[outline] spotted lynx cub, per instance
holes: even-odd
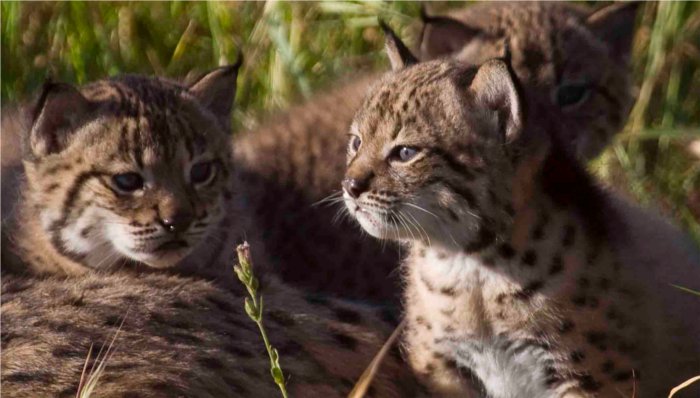
[[[396,280],[399,255],[395,248],[363,237],[350,220],[342,219],[333,222],[338,210],[336,206],[312,205],[335,192],[344,170],[343,158],[347,133],[354,111],[359,108],[364,92],[378,80],[376,75],[364,75],[293,108],[256,130],[237,136],[235,148],[243,170],[247,191],[254,192],[257,223],[263,227],[267,247],[284,279],[310,290],[330,292],[356,298],[383,301],[396,298]],[[467,63],[480,63],[490,58],[502,56],[507,38],[515,72],[525,84],[525,92],[538,106],[548,109],[551,123],[561,125],[557,132],[584,160],[595,156],[621,126],[631,103],[630,76],[628,61],[634,25],[636,4],[616,4],[595,10],[566,3],[493,2],[466,6],[446,16],[425,16],[420,45],[423,60],[452,55]]]
[[[364,230],[375,237],[402,242],[410,253],[405,262],[407,330],[404,337],[405,350],[415,370],[435,392],[451,396],[524,397],[664,397],[672,387],[696,374],[700,368],[700,323],[695,315],[700,309],[700,300],[670,287],[670,283],[700,288],[700,259],[696,251],[682,246],[680,240],[668,242],[662,254],[646,248],[660,244],[653,235],[642,236],[629,228],[641,224],[594,184],[570,154],[546,108],[533,104],[505,61],[493,60],[476,67],[445,60],[419,63],[389,30],[387,38],[388,53],[394,70],[372,89],[352,123],[344,191],[345,204]]]
[[[237,66],[216,69],[188,88],[169,81],[138,76],[126,76],[98,81],[78,89],[63,83],[46,83],[35,109],[25,136],[24,164],[26,183],[16,222],[17,229],[13,238],[24,260],[24,265],[36,273],[55,273],[78,274],[91,270],[109,270],[128,263],[166,269],[179,263],[197,247],[200,251],[189,257],[200,265],[210,266],[221,245],[227,242],[224,226],[231,226],[231,233],[240,236],[247,226],[231,194],[236,181],[232,173],[228,126]]]
[[[192,396],[203,397],[240,396],[268,397],[277,395],[258,330],[242,309],[244,292],[233,272],[235,243],[243,236],[254,239],[244,212],[230,151],[229,120],[238,70],[236,65],[214,70],[190,87],[164,80],[141,76],[128,76],[99,81],[78,89],[64,83],[46,85],[27,129],[25,161],[27,188],[13,235],[21,263],[3,263],[2,294],[2,389],[9,396],[76,396],[89,346],[110,340],[124,318],[114,357],[110,358],[94,394],[99,397],[129,397]],[[265,306],[265,318],[272,343],[280,350],[293,396],[345,396],[393,329],[370,309],[314,297],[307,297],[278,283],[274,276],[266,273],[263,245],[256,243],[253,250]],[[372,396],[409,397],[417,390],[411,374],[398,356],[389,356],[373,386]]]

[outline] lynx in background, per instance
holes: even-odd
[[[671,284],[700,288],[700,253],[676,230],[610,197],[593,182],[569,151],[547,109],[527,102],[509,65],[496,59],[477,67],[446,60],[419,63],[389,30],[386,44],[394,71],[375,86],[354,118],[348,150],[348,166],[343,186],[346,206],[362,228],[374,237],[406,243],[411,253],[405,261],[407,330],[404,337],[405,350],[414,368],[436,393],[452,396],[529,397],[664,397],[671,388],[697,374],[700,364],[700,320],[687,316],[700,310],[699,298],[673,288]],[[644,224],[656,226],[658,231],[635,228]],[[697,387],[678,396],[697,396]]]
[[[333,222],[338,210],[336,206],[313,205],[337,191],[343,174],[347,135],[352,117],[368,87],[378,81],[375,75],[364,75],[292,109],[257,130],[236,137],[236,153],[242,165],[246,190],[252,194],[257,223],[263,231],[268,252],[285,280],[313,291],[323,291],[359,299],[392,300],[398,296],[396,264],[400,261],[397,247],[363,237],[352,223],[345,219]],[[424,26],[420,48],[425,59],[451,55],[466,63],[477,64],[490,58],[503,56],[507,38],[513,69],[524,84],[525,94],[532,105],[546,110],[562,141],[583,159],[594,157],[621,127],[631,103],[631,95],[628,62],[636,12],[636,3],[616,4],[593,11],[585,7],[562,3],[489,3],[468,6],[445,17],[424,17]]]

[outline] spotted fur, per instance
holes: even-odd
[[[674,290],[669,284],[700,285],[700,256],[695,248],[681,246],[683,234],[665,227],[676,242],[659,243],[631,228],[640,224],[659,225],[650,215],[638,212],[633,219],[619,202],[597,187],[571,154],[557,123],[551,123],[549,109],[528,102],[509,64],[495,59],[475,68],[447,60],[416,64],[391,31],[387,46],[394,70],[372,89],[354,119],[348,151],[348,166],[343,184],[345,202],[351,214],[370,235],[403,243],[410,253],[405,262],[407,331],[403,343],[412,366],[434,392],[452,396],[525,397],[607,397],[618,396],[659,397],[700,369],[699,322],[686,316],[700,309],[698,299]],[[643,246],[662,246],[666,254],[655,253]]]
[[[280,394],[269,373],[269,360],[257,327],[243,311],[243,292],[223,289],[203,280],[158,274],[142,275],[124,272],[106,274],[90,273],[69,278],[51,276],[40,280],[3,274],[2,287],[2,369],[0,378],[4,395],[15,397],[75,397],[89,350],[93,346],[88,362],[88,371],[95,365],[101,347],[105,344],[105,350],[120,327],[110,356],[92,395],[102,397],[276,397]],[[304,297],[278,284],[268,283],[264,293],[264,323],[272,344],[278,349],[290,397],[345,397],[391,331],[379,326],[384,323],[372,312],[359,306]],[[369,393],[373,397],[416,397],[421,391],[399,356],[391,354],[383,363]]]
[[[3,255],[2,316],[2,389],[9,396],[75,396],[90,344],[98,347],[111,338],[125,318],[115,350],[95,391],[96,396],[123,397],[195,396],[200,397],[243,396],[267,397],[279,394],[269,374],[269,363],[258,330],[244,311],[244,288],[234,277],[235,245],[243,237],[253,241],[253,258],[264,302],[264,318],[271,341],[279,350],[293,396],[345,396],[391,332],[393,323],[382,318],[380,310],[309,296],[281,285],[268,269],[264,249],[251,229],[231,156],[228,122],[235,89],[236,67],[214,70],[190,87],[145,76],[128,76],[96,82],[79,90],[67,85],[51,84],[45,88],[28,129],[25,162],[27,186],[16,228],[9,238],[16,238],[18,263],[9,265]],[[384,363],[379,377],[372,385],[371,396],[404,397],[421,393],[410,371],[395,354]],[[136,171],[146,182],[144,187],[126,193],[117,176]],[[190,172],[203,159],[216,171],[198,184]],[[163,242],[184,240],[183,245],[161,249]]]
[[[236,184],[232,171],[228,127],[228,121],[236,75],[236,67],[216,69],[190,88],[169,81],[138,76],[124,76],[96,82],[79,89],[63,83],[47,83],[31,116],[31,124],[25,131],[24,167],[27,181],[16,223],[17,230],[12,237],[25,261],[22,266],[34,273],[82,273],[88,270],[110,269],[130,263],[157,268],[167,268],[179,263],[198,246],[203,251],[190,255],[201,265],[209,265],[214,259],[204,253],[216,252],[216,245],[226,242],[221,225],[234,224],[231,233],[240,235],[232,192]],[[116,179],[129,173],[143,183],[130,192],[122,189]],[[209,168],[207,181],[193,181],[192,169],[203,165]]]
[[[285,280],[313,291],[322,291],[355,298],[394,301],[397,297],[399,250],[390,243],[376,242],[360,233],[351,221],[337,216],[338,184],[343,174],[343,156],[352,115],[359,107],[364,93],[377,79],[376,75],[366,74],[349,78],[349,83],[338,84],[329,91],[291,109],[259,128],[236,137],[235,149],[245,175],[246,191],[251,193],[259,225],[263,226],[266,244],[276,266]],[[455,54],[463,62],[477,64],[490,58],[503,56],[507,37],[512,64],[527,94],[549,113],[551,122],[562,126],[556,130],[568,145],[575,146],[580,157],[586,160],[596,155],[624,121],[631,101],[630,76],[627,61],[635,17],[634,8],[604,7],[595,13],[589,8],[563,3],[515,3],[494,2],[467,6],[443,17],[433,16],[424,17],[420,58],[427,59]],[[563,108],[553,102],[558,88],[573,83],[591,85],[581,101]],[[614,28],[617,36],[608,35],[600,26]],[[331,200],[313,205],[330,196]]]

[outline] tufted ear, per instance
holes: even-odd
[[[39,158],[62,151],[70,144],[73,134],[78,127],[88,119],[93,108],[93,104],[87,99],[72,85],[64,83],[55,83],[48,81],[43,85],[42,92],[32,111],[32,124],[28,134],[25,138],[25,155],[34,158]]]
[[[385,48],[391,64],[392,70],[396,71],[412,65],[418,63],[418,60],[405,45],[396,35],[384,22],[380,20],[379,24],[385,35]]]
[[[604,42],[608,45],[611,55],[623,59],[628,59],[631,51],[636,17],[640,2],[616,2],[612,4],[601,8],[593,12],[587,17],[586,21],[590,29]]]
[[[243,61],[243,57],[240,55],[235,64],[230,65],[217,68],[207,73],[189,87],[189,92],[198,99],[203,106],[215,115],[226,132],[230,132],[231,114],[237,86],[236,82],[239,69]]]
[[[420,47],[421,55],[426,59],[433,59],[454,53],[460,50],[470,41],[480,34],[480,30],[469,27],[457,20],[448,17],[440,16],[429,16],[424,5],[421,9],[421,19],[423,23],[423,28],[421,34],[421,43]]]
[[[521,98],[514,75],[503,60],[491,60],[479,67],[470,85],[470,89],[477,106],[482,106],[497,113],[499,128],[503,133],[506,142],[511,142],[518,137],[522,129],[524,116]]]

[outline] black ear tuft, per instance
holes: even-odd
[[[200,101],[203,106],[214,114],[221,125],[227,133],[229,132],[231,115],[237,85],[236,84],[239,69],[243,62],[243,56],[240,52],[237,60],[234,64],[217,68],[207,73],[189,87],[189,92]]]
[[[43,85],[42,92],[31,113],[32,126],[25,138],[26,155],[32,158],[38,158],[60,152],[68,146],[73,132],[88,119],[93,108],[92,103],[81,94],[78,89],[69,84],[63,83],[56,83],[48,80]]]
[[[396,35],[383,20],[379,19],[379,24],[385,35],[385,48],[391,64],[392,70],[398,70],[412,65],[418,63],[418,60],[405,45]]]
[[[452,54],[457,52],[468,44],[472,40],[481,34],[480,30],[466,26],[460,21],[444,16],[429,16],[425,8],[421,6],[421,19],[423,23],[423,28],[421,34],[420,46],[421,56],[425,59],[433,59]]]
[[[470,89],[474,96],[477,105],[482,106],[497,113],[499,122],[505,138],[506,142],[512,142],[520,135],[524,122],[523,106],[515,76],[507,64],[500,60],[491,60],[479,67],[471,84]]]
[[[593,12],[587,17],[586,21],[589,27],[595,34],[598,37],[608,45],[611,56],[627,60],[630,55],[634,33],[635,22],[638,8],[641,3],[636,1],[632,2],[616,2],[610,5],[605,6]]]

